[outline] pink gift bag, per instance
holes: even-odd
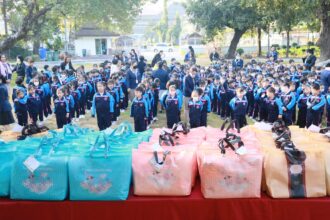
[[[194,153],[194,157],[192,165],[193,165],[192,170],[193,168],[192,182],[192,186],[194,186],[195,185],[196,177],[198,173],[197,160],[196,155],[197,149],[197,145],[195,144],[189,144],[185,145],[167,146],[156,146],[159,148],[165,151],[174,151],[172,150],[179,151],[191,151]],[[150,151],[154,151],[155,146],[153,145],[156,145],[150,142],[142,142],[139,146],[138,150]]]
[[[194,151],[161,151],[137,150],[133,149],[133,154],[132,161],[134,185],[134,194],[142,196],[186,196],[190,195],[192,186],[192,180],[194,175],[193,164],[196,163],[196,157]]]
[[[198,167],[201,179],[201,187],[203,195],[206,198],[260,198],[263,157],[261,154],[250,154],[238,155],[229,150],[227,150],[225,154],[221,154],[220,150],[206,149],[202,149],[197,152],[198,162]]]

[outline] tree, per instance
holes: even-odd
[[[176,44],[178,45],[180,41],[180,37],[182,30],[181,21],[180,17],[178,13],[176,13],[176,17],[174,25],[171,27],[168,33],[168,42],[171,42],[172,44]]]
[[[167,0],[164,0],[163,5],[163,11],[162,16],[158,24],[156,25],[154,29],[157,33],[159,37],[159,41],[160,39],[163,43],[164,42],[166,41],[166,37],[168,33],[168,13],[167,4]]]
[[[138,15],[145,0],[127,0],[123,1],[111,0],[92,0],[77,0],[73,1],[63,0],[17,0],[8,2],[7,0],[6,10],[8,17],[15,16],[15,14],[22,14],[16,18],[21,18],[20,24],[15,31],[0,41],[0,51],[5,51],[12,47],[20,40],[27,40],[30,36],[34,36],[34,41],[39,41],[42,36],[38,36],[42,28],[43,30],[50,20],[56,20],[56,26],[58,26],[60,21],[65,19],[69,19],[75,22],[77,27],[78,27],[85,23],[95,23],[100,26],[108,28],[114,31],[121,31],[125,32],[130,30],[134,22],[135,17]]]
[[[197,26],[205,29],[209,38],[214,37],[218,33],[226,28],[230,28],[234,30],[234,35],[231,41],[228,51],[226,55],[227,58],[234,58],[238,43],[243,34],[249,29],[256,27],[257,21],[261,19],[260,15],[257,12],[256,8],[246,4],[244,0],[224,0],[220,1],[214,0],[188,0],[186,7],[187,12],[190,17],[190,21],[197,25]]]

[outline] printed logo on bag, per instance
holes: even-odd
[[[156,162],[154,157],[153,156],[149,162],[149,164],[152,166],[153,170],[151,174],[150,173],[148,178],[152,181],[150,182],[154,183],[158,188],[170,188],[173,184],[175,182],[176,178],[172,169],[174,169],[170,160],[167,160],[161,165]]]
[[[86,174],[86,177],[84,181],[80,184],[83,189],[87,190],[91,193],[96,194],[103,194],[107,193],[110,188],[112,187],[112,183],[111,182],[108,178],[106,173],[101,173],[97,175],[94,175],[96,176]]]
[[[23,182],[23,186],[28,189],[30,190],[28,191],[38,194],[43,194],[47,192],[53,185],[53,183],[48,174],[49,173],[43,172],[38,173],[40,174],[30,174]]]

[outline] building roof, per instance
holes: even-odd
[[[82,27],[75,33],[76,38],[77,37],[110,37],[119,36],[119,34],[112,32],[109,31],[104,29],[99,28],[95,25],[86,25]]]

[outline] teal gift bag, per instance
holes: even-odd
[[[15,149],[16,151],[15,145],[12,141],[11,143],[0,143],[0,197],[2,197],[9,196],[10,186],[10,175],[12,166],[12,162],[14,157]]]
[[[128,196],[130,187],[131,177],[131,151],[124,152],[114,151],[110,150],[105,140],[105,146],[102,151],[98,151],[94,148],[91,149],[89,153],[87,153],[83,156],[79,156],[71,157],[69,161],[69,174],[70,196],[70,200],[126,200]]]
[[[41,200],[63,200],[67,197],[68,185],[67,162],[67,156],[63,153],[57,153],[55,149],[55,143],[53,146],[46,140],[47,136],[41,140],[40,145],[34,154],[31,154],[27,151],[18,152],[15,156],[11,173],[11,180],[10,195],[11,199]]]

